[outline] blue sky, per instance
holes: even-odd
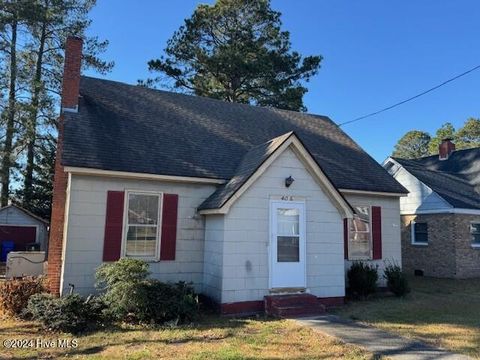
[[[284,29],[290,31],[293,48],[304,55],[321,54],[324,58],[319,74],[308,84],[309,91],[304,100],[309,112],[326,115],[340,123],[374,111],[416,94],[468,69],[480,64],[480,0],[443,1],[433,0],[388,1],[380,0],[349,1],[337,0],[272,0],[272,7],[281,12]],[[104,77],[133,84],[139,79],[149,77],[146,61],[160,56],[167,40],[193,11],[197,4],[210,1],[178,0],[99,0],[91,15],[93,22],[89,33],[110,41],[110,46],[104,57],[117,63],[114,70]],[[344,127],[347,133],[379,162],[390,154],[395,143],[407,131],[415,129],[433,132],[444,122],[451,122],[458,128],[469,116],[480,117],[480,69],[424,97],[385,113]],[[88,71],[93,76],[100,75]]]

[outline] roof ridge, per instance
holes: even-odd
[[[272,111],[276,111],[306,115],[313,117],[319,118],[324,121],[330,121],[333,125],[338,126],[332,119],[325,115],[311,113],[284,109],[273,107],[264,106],[235,102],[230,102],[205,96],[196,95],[183,93],[179,92],[171,91],[144,86],[132,84],[115,80],[98,78],[96,77],[81,75],[81,78],[91,79],[97,81],[101,81],[113,83],[131,87],[138,87],[144,89],[148,91],[157,92],[168,94],[178,95],[192,98],[203,99],[214,102],[218,102],[236,105],[251,108],[262,109]]]
[[[251,151],[259,147],[273,142],[282,138],[286,138],[283,140],[285,140],[293,134],[294,134],[294,131],[290,131],[283,134],[270,139],[268,141],[255,145],[250,149],[248,150],[246,154]],[[282,142],[283,144],[283,141]]]
[[[411,159],[407,159],[398,157],[390,156],[392,159],[396,160],[400,159],[401,160],[413,161],[424,160],[429,158],[433,158],[436,157],[437,159],[439,154],[437,153],[438,154],[434,154]],[[457,152],[462,152],[476,150],[480,150],[480,146],[476,146],[472,147],[463,149],[457,149],[452,152],[452,154],[459,153]]]

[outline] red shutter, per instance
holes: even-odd
[[[348,220],[346,217],[344,220],[344,259],[348,259],[348,234],[349,236],[348,229]]]
[[[381,214],[381,207],[377,206],[372,206],[372,230],[373,252],[373,259],[377,260],[382,258],[382,247]]]
[[[163,197],[162,223],[161,232],[161,239],[160,260],[175,260],[176,244],[177,223],[178,201],[178,194],[164,194]]]
[[[104,239],[103,261],[116,261],[120,258],[122,238],[123,219],[124,201],[124,191],[107,191],[107,200],[106,219]]]

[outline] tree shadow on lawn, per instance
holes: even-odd
[[[7,327],[0,326],[0,336],[4,337],[9,335],[16,336],[27,335],[31,335],[33,331],[37,331],[38,326],[33,324],[23,324],[20,319],[18,322],[20,322],[20,325],[9,326]]]
[[[222,341],[236,336],[237,330],[244,328],[247,324],[249,320],[270,321],[274,321],[274,319],[263,317],[256,317],[228,318],[212,313],[201,314],[198,320],[189,324],[169,327],[170,326],[149,326],[145,327],[137,325],[119,324],[111,325],[105,328],[76,335],[69,335],[44,332],[50,338],[77,338],[80,345],[91,342],[91,346],[77,348],[66,350],[65,355],[71,356],[80,355],[92,355],[100,353],[109,348],[117,346],[131,346],[152,344],[177,345],[181,345],[189,343],[205,343]],[[22,329],[23,325],[13,326],[8,329],[9,335],[32,335],[32,331],[36,331],[34,323],[29,325],[30,332],[26,329]],[[48,358],[50,355],[54,357],[58,355],[57,353],[49,353],[45,348],[40,353]],[[20,357],[11,357],[9,358],[15,360],[24,359],[37,359],[38,355],[34,356]],[[153,338],[161,332],[165,332],[166,338]],[[119,337],[118,341],[109,342],[108,339],[115,339],[116,335]],[[132,335],[133,339],[126,339],[124,338]],[[100,337],[97,339],[91,339],[96,336]],[[42,336],[40,332],[35,336]],[[16,330],[22,330],[18,333]]]

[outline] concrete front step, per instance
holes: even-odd
[[[300,294],[274,295],[265,296],[264,300],[265,308],[265,313],[268,315],[282,318],[306,316],[320,315],[325,313],[325,308],[314,295],[303,293]]]

